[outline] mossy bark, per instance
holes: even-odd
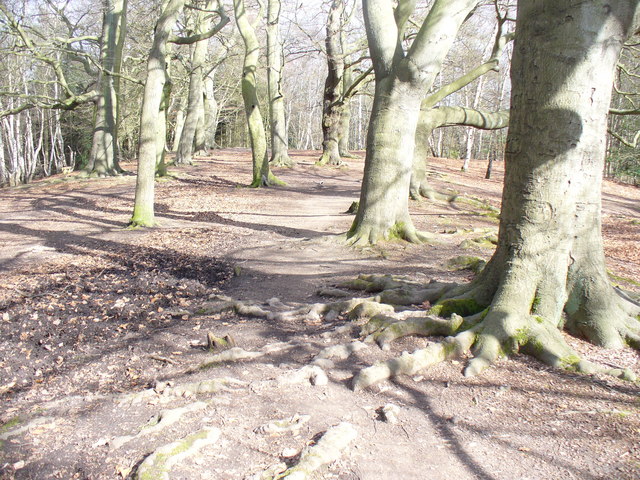
[[[419,117],[422,98],[435,79],[462,23],[476,2],[467,0],[442,1],[436,0],[409,50],[405,54],[403,41],[405,24],[415,8],[415,2],[399,1],[395,9],[392,1],[380,0],[363,3],[367,36],[376,78],[375,95],[367,138],[367,149],[359,209],[353,224],[347,235],[351,242],[357,244],[375,243],[390,236],[393,231],[408,240],[418,242],[424,239],[415,229],[409,216],[408,203],[416,129]]]
[[[147,64],[147,77],[145,85],[140,125],[140,136],[138,152],[138,168],[133,216],[130,221],[130,225],[134,227],[150,227],[155,225],[154,202],[154,184],[156,169],[158,124],[160,107],[163,95],[163,89],[166,79],[166,57],[168,40],[178,15],[184,7],[184,0],[168,0],[156,24],[153,42]]]
[[[632,28],[636,2],[621,2],[613,9],[603,7],[600,2],[576,5],[567,13],[548,2],[521,8],[512,69],[513,84],[511,122],[506,151],[506,169],[498,248],[486,269],[486,277],[499,277],[491,310],[525,313],[538,297],[534,313],[559,326],[564,312],[568,329],[598,344],[610,347],[621,347],[628,335],[628,305],[614,291],[606,274],[601,228],[601,183],[605,151],[606,117],[609,106],[613,73],[622,44]],[[540,18],[547,18],[550,24],[542,33],[539,29]],[[562,24],[551,23],[561,13],[568,16]]]
[[[507,140],[505,181],[497,249],[486,267],[470,285],[449,291],[446,296],[457,300],[468,299],[489,307],[484,319],[473,328],[474,358],[466,369],[467,374],[478,373],[502,356],[522,350],[554,366],[588,372],[598,369],[582,359],[563,340],[560,330],[564,328],[598,345],[616,349],[627,344],[640,347],[640,324],[634,316],[640,311],[639,307],[616,293],[607,277],[601,231],[601,186],[605,147],[606,121],[614,69],[622,43],[635,26],[637,2],[620,2],[613,7],[596,2],[576,4],[567,9],[549,1],[525,3],[519,7],[514,55],[512,63],[512,103],[509,135]],[[555,22],[562,15],[564,22]]]
[[[260,45],[253,26],[247,16],[244,0],[234,0],[234,9],[237,25],[245,46],[245,53],[241,86],[249,134],[249,138],[252,152],[253,175],[251,187],[257,187],[275,185],[284,183],[276,178],[270,170],[267,152],[267,144],[264,123],[257,93],[257,67],[260,51]]]

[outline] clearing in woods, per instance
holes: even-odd
[[[270,189],[242,188],[251,181],[249,153],[241,150],[219,150],[191,167],[175,168],[175,177],[157,182],[157,211],[160,228],[134,231],[124,229],[131,214],[134,176],[86,181],[74,175],[1,191],[0,223],[0,477],[4,479],[116,479],[121,478],[226,479],[278,478],[285,469],[291,478],[342,479],[621,479],[640,478],[640,409],[638,384],[601,376],[584,376],[551,369],[523,355],[504,361],[477,377],[465,378],[461,373],[464,361],[443,363],[411,377],[400,377],[354,394],[350,387],[353,374],[377,361],[425,346],[434,339],[409,337],[396,341],[387,352],[360,339],[361,321],[345,315],[290,315],[298,306],[335,300],[318,294],[360,274],[394,274],[416,281],[468,281],[474,273],[452,267],[448,260],[464,254],[489,259],[497,230],[496,209],[500,202],[502,167],[499,163],[491,180],[484,180],[484,165],[477,161],[468,172],[459,172],[460,161],[433,159],[430,168],[433,186],[460,195],[455,203],[411,203],[416,226],[437,236],[431,246],[394,242],[363,249],[349,249],[330,236],[348,230],[353,216],[343,212],[357,199],[363,160],[351,160],[348,168],[315,168],[318,152],[293,152],[297,167],[276,171],[288,186]],[[640,273],[640,189],[606,182],[603,202],[605,247],[613,282],[637,292]],[[630,350],[607,352],[571,337],[570,344],[589,360],[640,371],[640,355]],[[209,336],[219,353],[206,350]]]

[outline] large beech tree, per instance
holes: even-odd
[[[191,45],[191,58],[189,74],[189,84],[187,106],[187,110],[180,136],[175,159],[175,164],[192,164],[192,158],[194,151],[194,143],[197,127],[204,108],[204,79],[205,73],[204,69],[208,43],[208,37]],[[204,9],[198,11],[195,15],[195,34],[201,35],[210,30],[213,18],[210,11],[215,7],[215,0],[208,0]]]
[[[175,26],[178,16],[184,8],[186,0],[164,0],[162,4],[161,13],[154,30],[154,37],[147,63],[147,75],[144,92],[140,124],[140,135],[138,153],[138,168],[133,216],[130,221],[131,227],[150,227],[155,225],[154,202],[154,185],[157,161],[160,156],[160,149],[164,149],[165,143],[164,134],[160,143],[158,132],[166,132],[166,121],[163,102],[167,98],[163,91],[167,81],[167,45],[169,41],[178,44],[190,44],[213,36],[225,26],[229,20],[225,14],[220,1],[216,12],[221,19],[210,31],[186,37],[174,37],[171,32]]]
[[[268,0],[267,11],[267,56],[268,70],[267,74],[271,141],[271,154],[270,161],[273,166],[291,167],[295,163],[288,153],[288,132],[286,120],[284,95],[282,86],[284,62],[282,51],[282,45],[280,37],[280,22],[281,0]]]
[[[580,358],[561,336],[563,329],[603,347],[618,348],[629,345],[640,349],[640,305],[611,285],[606,270],[601,231],[601,191],[607,121],[614,70],[624,39],[638,27],[638,0],[621,0],[615,3],[598,0],[557,2],[553,0],[531,0],[519,4],[512,68],[512,89],[510,123],[506,152],[506,168],[498,246],[487,266],[472,283],[462,286],[433,284],[412,292],[410,302],[430,300],[437,303],[430,313],[451,318],[447,320],[427,315],[383,327],[378,334],[385,342],[407,333],[442,334],[449,337],[443,342],[362,371],[356,379],[355,388],[361,388],[390,375],[413,372],[435,362],[471,351],[474,355],[465,370],[466,375],[477,374],[501,357],[521,351],[530,354],[551,365],[583,372],[606,371],[612,375],[633,379],[632,372],[595,365]],[[385,294],[398,302],[405,292],[396,291],[396,295]]]
[[[352,243],[373,243],[391,236],[399,236],[412,241],[419,241],[423,236],[414,228],[408,212],[409,190],[412,168],[416,128],[420,114],[421,101],[434,81],[462,23],[476,5],[477,0],[436,0],[410,46],[406,49],[405,27],[416,6],[416,0],[363,0],[363,9],[369,47],[376,82],[374,99],[368,132],[364,175],[358,212],[351,228],[347,235]]]
[[[333,0],[330,6],[326,26],[325,50],[328,70],[325,82],[323,96],[322,131],[323,137],[321,158],[315,164],[320,165],[342,165],[342,156],[351,156],[348,150],[350,119],[350,100],[356,94],[361,83],[368,79],[372,72],[370,68],[353,79],[353,72],[354,64],[347,63],[347,59],[351,53],[347,51],[345,28],[351,19],[354,10],[349,14],[345,11],[347,4],[345,0]],[[360,58],[354,63],[358,63],[364,59]]]
[[[92,175],[103,176],[121,173],[118,161],[118,121],[120,94],[120,79],[126,31],[127,0],[105,0],[104,4],[103,23],[101,41],[101,69],[99,75],[100,94],[97,101],[91,153],[86,170]]]
[[[268,186],[282,183],[270,170],[265,129],[257,92],[257,71],[260,52],[260,45],[256,35],[254,24],[248,19],[244,0],[233,0],[236,23],[245,46],[245,52],[241,85],[250,142],[252,152],[253,172],[252,187]],[[256,17],[256,21],[262,17],[260,12]]]

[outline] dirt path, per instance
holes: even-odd
[[[281,189],[248,190],[249,166],[246,152],[226,149],[192,167],[180,169],[177,179],[157,184],[159,229],[143,231],[122,230],[130,214],[134,177],[89,181],[73,178],[0,192],[0,371],[0,470],[2,478],[41,479],[56,478],[117,479],[148,472],[147,478],[194,479],[258,479],[274,465],[296,465],[304,448],[321,442],[321,435],[336,425],[349,423],[356,435],[311,478],[368,479],[579,479],[640,478],[640,408],[637,385],[600,377],[587,377],[551,370],[523,356],[503,362],[477,379],[461,376],[462,363],[450,363],[355,394],[349,388],[353,373],[373,362],[427,345],[430,339],[407,337],[385,352],[374,346],[354,347],[359,327],[344,316],[321,318],[308,315],[293,319],[276,314],[310,302],[326,301],[316,291],[362,273],[394,273],[421,280],[465,281],[472,274],[446,270],[446,260],[463,252],[488,258],[492,250],[474,241],[496,231],[497,223],[480,201],[411,205],[416,224],[439,238],[435,245],[417,246],[395,243],[362,250],[348,249],[331,237],[347,230],[353,217],[343,213],[357,197],[363,162],[353,160],[349,169],[319,169],[313,166],[314,152],[297,152],[298,167],[277,172],[290,185]],[[640,278],[638,189],[608,184],[604,200],[608,266],[631,289]],[[499,206],[500,176],[484,182],[481,164],[463,175],[455,162],[435,162],[433,184]],[[208,331],[219,337],[227,335],[254,358],[211,364],[213,354],[204,349]],[[640,370],[640,358],[635,352],[605,352],[573,339],[571,344],[588,358]],[[250,302],[273,315],[268,318],[221,309],[221,295]],[[356,352],[309,366],[325,348],[344,344]],[[178,451],[184,452],[179,462],[164,464]],[[398,412],[385,419],[384,407]],[[317,375],[320,364],[328,380]]]

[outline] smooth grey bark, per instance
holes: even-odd
[[[192,164],[197,128],[204,111],[204,101],[203,97],[204,85],[204,65],[207,51],[208,39],[191,43],[191,61],[189,75],[189,85],[187,107],[183,128],[174,162],[178,164]],[[205,11],[198,11],[195,20],[195,34],[203,34],[211,28],[211,15]],[[210,10],[214,4],[214,0],[209,0],[204,10]],[[199,143],[203,143],[202,136]]]
[[[102,176],[115,175],[122,172],[118,162],[118,122],[120,86],[120,80],[119,75],[121,70],[126,27],[127,0],[105,0],[101,41],[101,69],[98,82],[101,93],[98,98],[96,107],[92,146],[88,164],[85,170],[91,175]]]
[[[178,16],[184,7],[185,0],[165,0],[161,14],[155,26],[153,42],[147,64],[147,75],[144,92],[140,124],[140,135],[138,153],[138,170],[133,214],[129,224],[133,227],[151,227],[155,225],[154,202],[154,184],[156,171],[157,151],[158,123],[160,107],[163,97],[163,90],[166,80],[166,65],[167,43]]]
[[[205,128],[206,124],[206,113],[204,99],[204,83],[203,85],[203,91],[201,92],[201,96],[202,100],[199,102],[198,109],[198,121],[196,127],[196,131],[194,137],[194,155],[207,155],[206,136],[206,132]]]
[[[606,139],[606,119],[610,101],[614,67],[624,39],[638,28],[640,9],[638,0],[611,3],[597,0],[562,2],[551,0],[533,0],[519,4],[512,68],[511,122],[506,151],[506,169],[498,247],[489,263],[470,285],[459,287],[436,282],[417,288],[391,277],[362,276],[357,280],[359,289],[378,292],[380,298],[396,305],[436,302],[425,317],[376,319],[376,326],[364,326],[383,348],[390,341],[406,335],[446,336],[442,341],[364,369],[352,380],[355,391],[400,374],[412,375],[433,364],[472,353],[473,357],[464,371],[466,376],[480,373],[500,357],[520,352],[529,354],[550,365],[572,371],[606,374],[636,382],[638,376],[629,369],[590,363],[569,346],[562,333],[563,329],[604,347],[618,348],[628,344],[640,350],[640,303],[612,286],[606,272],[601,233],[601,188]]]
[[[420,114],[421,102],[426,92],[433,83],[462,23],[478,2],[471,0],[436,0],[408,50],[404,49],[404,27],[415,8],[415,1],[406,0],[398,2],[396,9],[392,0],[363,0],[364,15],[368,41],[376,82],[374,101],[367,137],[367,152],[358,213],[347,236],[352,243],[375,243],[379,240],[396,236],[418,242],[424,237],[415,230],[408,212],[409,188],[412,168],[416,128]]]
[[[270,170],[267,152],[267,144],[264,124],[257,93],[257,67],[260,51],[260,47],[254,27],[247,17],[244,0],[233,0],[236,23],[245,46],[245,53],[243,67],[243,73],[241,85],[252,153],[253,175],[251,187],[269,186],[281,183]]]
[[[267,15],[267,53],[268,73],[267,77],[268,85],[271,144],[271,154],[270,161],[273,166],[290,167],[296,164],[288,154],[288,136],[283,89],[282,84],[284,62],[283,58],[279,24],[281,7],[281,0],[268,0]]]
[[[174,129],[174,133],[172,149],[173,153],[177,151],[182,132],[184,124],[184,112],[181,105],[176,112],[176,117]]]
[[[351,111],[350,104],[351,96],[350,87],[353,83],[353,67],[345,65],[342,86],[343,105],[340,118],[338,141],[339,151],[340,158],[349,158],[354,156],[349,152],[351,121]]]
[[[204,127],[205,141],[205,147],[207,150],[215,147],[215,138],[217,127],[219,111],[217,100],[215,99],[214,78],[215,70],[211,70],[204,78],[204,104],[205,123]]]
[[[630,0],[613,3],[595,0],[559,4],[552,0],[520,2],[512,67],[512,91],[510,121],[505,162],[506,166],[498,246],[486,268],[465,291],[454,293],[489,308],[483,321],[475,328],[475,356],[465,373],[473,374],[483,370],[501,355],[521,349],[552,365],[591,372],[595,366],[584,361],[567,345],[559,331],[563,328],[596,344],[616,349],[628,344],[640,349],[640,307],[617,293],[607,276],[601,230],[601,190],[606,141],[607,114],[610,104],[614,70],[623,41],[638,27],[638,1]]]

